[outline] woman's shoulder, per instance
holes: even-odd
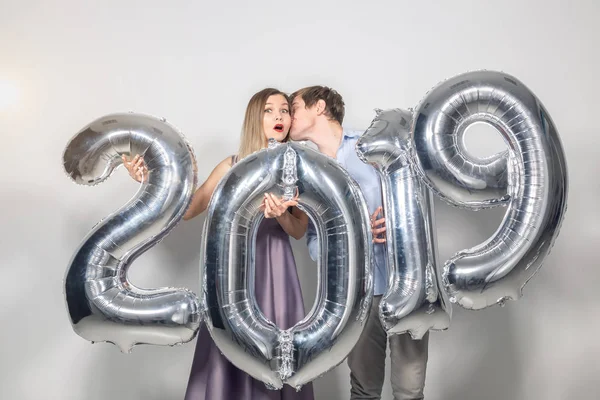
[[[219,166],[225,166],[232,167],[237,161],[237,154],[233,154],[235,155],[231,155],[222,160],[219,164]]]
[[[221,179],[229,170],[232,166],[232,158],[231,156],[224,159],[216,165],[210,175],[210,177],[215,177],[219,179]]]
[[[215,169],[227,168],[231,168],[236,162],[237,160],[237,155],[231,155],[222,160],[216,167]]]

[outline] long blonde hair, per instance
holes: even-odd
[[[290,105],[290,100],[288,95],[274,88],[266,88],[253,95],[248,104],[245,114],[237,159],[240,160],[250,154],[267,147],[268,141],[264,133],[264,107],[269,97],[273,95],[283,95]],[[289,131],[284,141],[287,141],[289,137]]]

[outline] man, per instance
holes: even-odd
[[[355,145],[362,132],[346,130],[342,126],[345,110],[343,99],[335,90],[321,86],[313,86],[298,90],[292,94],[292,123],[290,135],[293,140],[307,140],[313,142],[322,153],[336,159],[359,185],[366,200],[371,217],[371,224],[374,240],[373,258],[374,284],[374,297],[370,315],[362,335],[347,359],[351,373],[351,399],[380,399],[385,375],[385,363],[388,337],[379,320],[378,306],[387,284],[387,260],[385,252],[385,238],[377,237],[385,232],[384,218],[376,219],[382,210],[382,191],[379,176],[374,168],[362,162],[356,154]],[[395,400],[408,400],[423,399],[423,393],[428,355],[428,343],[429,333],[420,340],[412,340],[408,334],[396,335],[389,338],[391,354],[391,383]],[[306,236],[311,259],[316,260],[318,251],[316,231],[311,221]]]

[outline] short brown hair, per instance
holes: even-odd
[[[307,108],[314,106],[319,100],[323,100],[326,105],[326,115],[331,119],[335,120],[341,125],[342,125],[345,113],[345,105],[342,97],[337,91],[325,86],[311,86],[299,90],[290,95],[292,103],[295,97],[300,96],[303,100]]]

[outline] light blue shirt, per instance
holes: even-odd
[[[370,214],[374,213],[375,210],[382,205],[382,191],[380,178],[376,170],[371,166],[365,163],[358,158],[355,148],[358,138],[362,135],[363,131],[353,131],[344,129],[342,141],[338,149],[336,158],[339,163],[359,185],[366,201],[368,208]],[[387,283],[387,265],[385,244],[372,243],[373,249],[374,295],[381,295],[385,292]],[[307,242],[310,256],[315,262],[318,255],[318,246],[317,233],[310,219],[307,231]]]

